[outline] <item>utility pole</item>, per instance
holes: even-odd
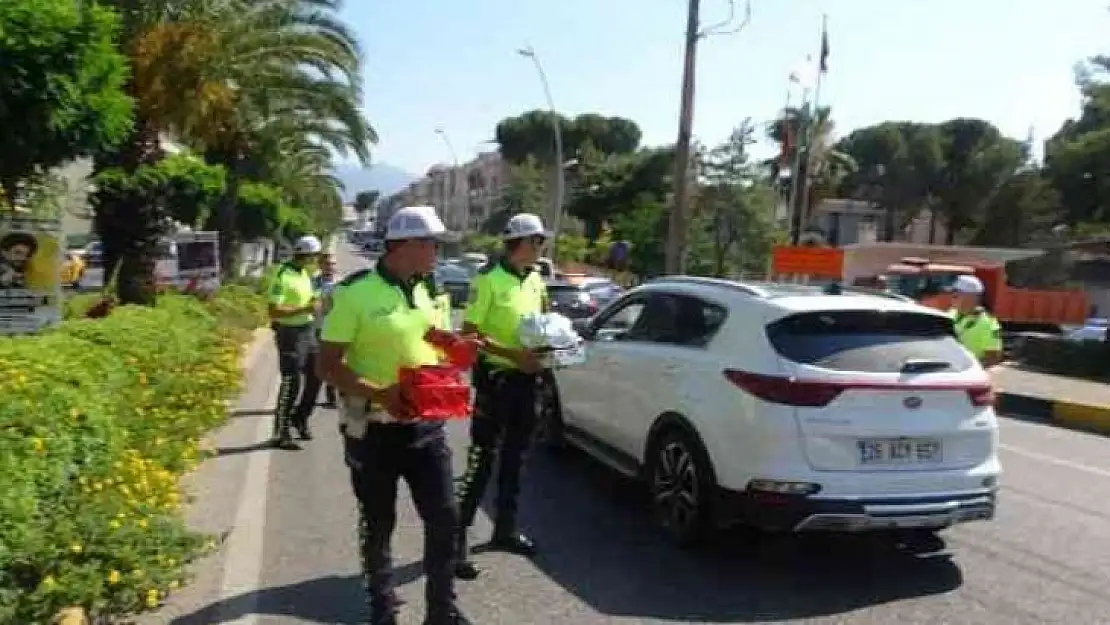
[[[665,274],[682,274],[685,251],[686,225],[689,197],[691,147],[695,92],[697,43],[700,39],[713,34],[731,34],[739,32],[749,23],[751,15],[750,0],[746,5],[745,17],[739,25],[732,26],[735,13],[735,0],[729,0],[729,15],[727,19],[704,30],[700,30],[700,0],[688,0],[688,10],[678,136],[675,148],[675,168],[672,206],[669,216],[665,260]]]

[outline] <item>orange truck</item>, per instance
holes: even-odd
[[[1089,301],[1082,290],[1074,289],[1038,290],[1012,287],[1007,283],[1004,262],[941,262],[922,257],[904,257],[883,269],[880,275],[856,276],[851,280],[855,285],[874,286],[884,281],[887,289],[918,300],[925,305],[945,310],[952,305],[951,288],[959,275],[976,275],[985,286],[984,304],[1003,324],[1007,332],[1028,331],[1057,332],[1065,325],[1082,325],[1089,315]],[[832,248],[783,247],[775,247],[772,257],[772,274],[777,276],[800,275],[819,280],[841,281],[846,279],[844,250]]]

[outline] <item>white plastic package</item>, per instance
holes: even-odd
[[[576,332],[570,319],[557,313],[527,315],[522,321],[518,330],[522,345],[528,348],[543,351],[543,364],[548,367],[566,367],[585,363],[585,348],[583,339]]]

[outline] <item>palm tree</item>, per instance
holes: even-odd
[[[834,197],[843,177],[858,168],[855,161],[849,154],[836,150],[834,142],[834,123],[831,118],[831,107],[820,107],[813,116],[808,109],[793,108],[787,108],[783,117],[772,122],[768,128],[768,137],[781,146],[779,157],[763,162],[771,178],[783,195],[789,196],[794,179],[792,170],[795,162],[799,163],[799,173],[808,186],[804,211],[794,211],[797,217],[791,228],[795,239],[813,211],[823,200]],[[789,171],[791,176],[784,185],[784,174]],[[798,202],[803,195],[799,188]]]
[[[375,134],[359,110],[361,95],[359,51],[354,35],[336,16],[339,0],[111,0],[118,5],[143,5],[137,16],[127,20],[123,46],[133,60],[132,90],[138,105],[136,135],[112,162],[129,172],[159,159],[158,132],[167,132],[228,170],[228,188],[210,223],[221,232],[221,265],[230,270],[236,246],[234,208],[240,180],[258,179],[269,166],[260,160],[292,158],[292,149],[313,151],[315,200],[332,205],[339,191],[326,189],[328,158],[319,157],[325,146],[342,155],[350,152],[366,163]],[[98,228],[105,239],[106,256],[109,237],[118,240],[118,249],[137,249],[139,260],[125,258],[120,278],[120,297],[125,301],[144,301],[141,287],[125,288],[125,282],[140,283],[153,266],[151,253],[163,226],[157,210],[139,211],[140,198],[125,205],[107,206]],[[143,225],[142,231],[128,230],[127,221]]]

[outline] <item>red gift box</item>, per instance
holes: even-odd
[[[471,388],[464,376],[465,369],[454,365],[428,365],[415,368],[405,368],[400,371],[399,382],[403,394],[417,418],[429,420],[441,420],[470,417],[471,413]]]
[[[476,342],[460,339],[456,334],[436,329],[430,329],[424,337],[429,343],[443,351],[448,361],[454,366],[461,369],[468,369],[474,365],[477,359],[479,349]]]

